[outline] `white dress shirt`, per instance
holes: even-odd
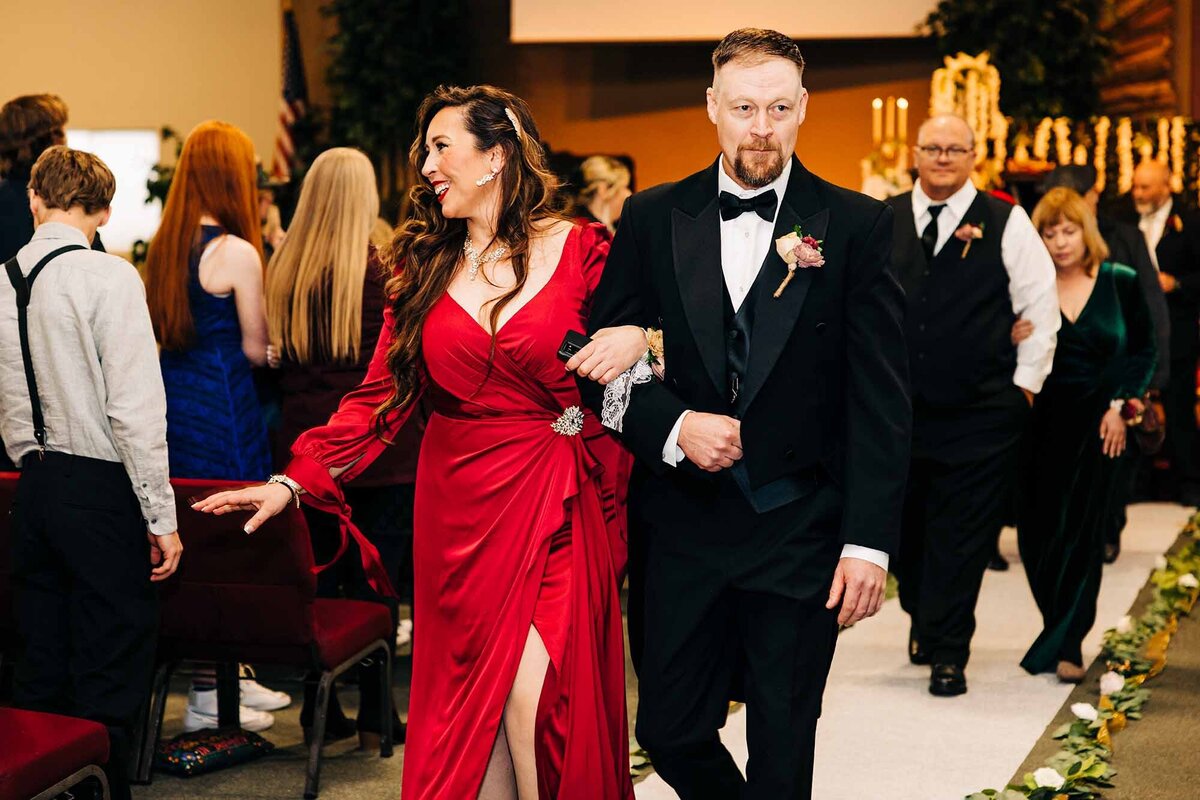
[[[718,192],[725,191],[744,199],[771,190],[775,191],[777,201],[775,214],[770,221],[753,212],[744,212],[735,218],[720,221],[722,273],[735,312],[739,309],[749,292],[772,246],[775,223],[788,183],[793,160],[788,159],[781,174],[769,185],[755,189],[743,189],[726,173],[723,155],[718,165]],[[674,468],[686,456],[677,444],[683,420],[691,410],[685,410],[677,420],[664,444],[662,455],[664,462]],[[845,544],[841,558],[853,557],[865,560],[887,570],[889,561],[888,553],[859,545]]]
[[[1173,210],[1173,199],[1169,197],[1156,211],[1139,217],[1138,227],[1145,240],[1151,260],[1156,270],[1160,270],[1156,250],[1165,232],[1166,226]]]
[[[1037,394],[1051,370],[1061,316],[1057,294],[1056,273],[1052,259],[1027,214],[1020,205],[1012,207],[1001,241],[1001,257],[1009,278],[1009,291],[1014,315],[1033,323],[1033,333],[1017,346],[1017,365],[1013,378],[1014,385]],[[945,202],[945,207],[937,217],[938,235],[934,250],[936,256],[962,222],[978,192],[974,185],[969,181]],[[912,190],[912,206],[916,230],[918,237],[932,218],[928,208],[935,203],[922,191],[919,180]]]
[[[166,431],[166,402],[156,343],[141,278],[131,263],[113,255],[86,249],[58,256],[36,279],[28,309],[29,344],[45,419],[47,450],[123,464],[151,534],[171,534],[177,530],[174,494],[169,482]],[[19,340],[15,292],[6,276],[0,280],[0,429],[8,455],[15,463],[36,448],[31,406]],[[26,277],[41,258],[66,244],[90,245],[82,230],[54,221],[38,226],[30,242],[17,253],[18,263]]]

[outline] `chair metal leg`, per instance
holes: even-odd
[[[155,750],[160,736],[170,678],[174,668],[175,663],[164,663],[158,667],[155,673],[145,715],[140,724],[141,729],[135,739],[137,743],[134,762],[135,771],[131,779],[133,783],[143,785],[150,784]]]
[[[319,683],[313,720],[306,773],[306,781],[304,795],[305,800],[316,800],[319,790],[319,781],[323,743],[327,719],[329,701],[335,675],[330,671],[324,671]]]
[[[216,668],[217,676],[218,727],[222,729],[240,729],[240,684],[239,665],[235,663],[219,663]]]
[[[392,707],[393,703],[392,690],[392,654],[390,644],[385,643],[381,650],[383,657],[383,663],[380,671],[381,691],[381,702],[380,717],[381,721],[380,748],[380,758],[390,758],[393,754],[393,744]]]

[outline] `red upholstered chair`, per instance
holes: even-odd
[[[321,673],[308,762],[305,798],[317,798],[328,699],[335,677],[376,652],[383,657],[381,720],[391,720],[391,614],[384,604],[350,600],[316,598],[310,537],[302,514],[293,506],[248,536],[242,528],[249,515],[242,513],[214,517],[191,510],[190,499],[245,484],[177,479],[173,481],[184,551],[177,574],[164,584],[158,658],[160,666],[155,678],[137,777],[148,782],[152,752],[160,731],[170,672],[179,660],[290,665],[312,669]],[[380,757],[391,757],[393,748],[390,726],[383,725]]]
[[[12,536],[10,512],[14,501],[19,473],[11,472],[0,472],[0,665],[7,657],[12,658],[16,635],[12,601],[11,562]]]
[[[106,728],[99,723],[60,715],[0,708],[0,800],[49,800],[90,778],[99,781],[105,800],[109,797],[108,784],[101,767],[109,760],[109,740]]]

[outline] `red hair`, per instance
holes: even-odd
[[[194,128],[185,141],[164,207],[161,224],[149,247],[145,276],[148,306],[158,342],[165,350],[184,350],[191,346],[195,331],[188,296],[188,265],[192,249],[198,240],[201,217],[206,214],[216,219],[227,233],[243,238],[254,246],[262,260],[262,246],[257,214],[257,171],[253,144],[248,136],[237,127],[221,121],[206,121]]]

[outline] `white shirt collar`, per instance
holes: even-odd
[[[953,215],[955,220],[959,220],[963,218],[974,201],[978,191],[971,181],[967,180],[964,185],[946,200],[945,204]],[[924,192],[918,179],[913,188],[912,199],[914,218],[919,220],[928,210],[929,206],[935,204]]]
[[[37,226],[31,240],[46,239],[61,239],[80,244],[90,247],[90,243],[82,231],[74,226],[58,222],[48,222]]]
[[[1173,197],[1168,197],[1166,201],[1156,210],[1149,214],[1141,216],[1144,219],[1153,220],[1154,222],[1165,226],[1166,221],[1172,212],[1173,206]]]
[[[740,198],[746,198],[754,196],[771,189],[775,190],[777,200],[781,203],[785,194],[792,167],[792,158],[788,157],[780,174],[774,181],[766,186],[754,189],[744,189],[733,180],[726,172],[723,153],[718,161],[718,192],[726,191]]]

